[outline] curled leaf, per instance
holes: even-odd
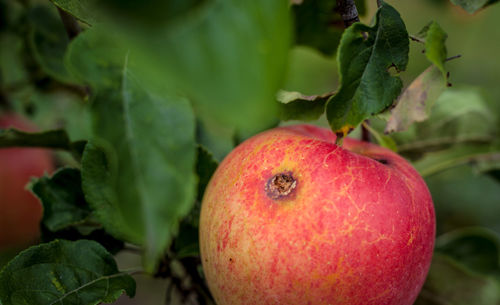
[[[281,90],[278,94],[277,98],[280,103],[280,119],[285,121],[288,120],[297,120],[308,121],[318,119],[325,111],[325,105],[334,93],[329,93],[322,95],[307,96],[297,92],[289,92]]]
[[[424,121],[429,117],[431,109],[434,103],[446,88],[446,80],[439,69],[433,65],[428,68],[415,79],[405,90],[398,99],[397,105],[391,110],[391,114],[384,132],[388,133],[397,132],[406,130],[412,123]]]

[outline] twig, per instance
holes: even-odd
[[[65,11],[58,7],[57,8],[60,16],[67,33],[70,40],[74,39],[81,31],[81,28],[76,19],[76,18],[71,15]]]
[[[346,28],[353,24],[353,23],[358,22],[360,21],[357,9],[354,0],[337,0],[337,10],[340,14],[343,20],[344,24]]]
[[[413,41],[421,43],[425,43],[425,40],[423,40],[419,38],[418,37],[413,35],[409,35],[409,38]]]
[[[445,62],[460,58],[463,56],[461,54],[457,54],[459,55],[452,56],[448,58],[445,59]]]

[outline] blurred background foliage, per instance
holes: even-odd
[[[500,95],[500,62],[497,57],[500,51],[500,5],[493,5],[472,15],[447,0],[432,0],[420,1],[387,1],[399,11],[410,34],[415,34],[430,21],[436,20],[448,35],[447,44],[448,56],[460,54],[461,58],[446,63],[451,85],[435,103],[429,120],[413,125],[406,131],[389,135],[397,145],[399,153],[411,160],[423,175],[431,191],[436,208],[438,237],[433,265],[427,282],[417,304],[479,304],[500,305],[499,237],[500,233]],[[211,14],[209,0],[164,1],[160,10],[157,1],[104,1],[105,11],[113,12],[118,21],[106,25],[117,34],[116,46],[123,44],[134,45],[131,58],[139,61],[143,80],[155,87],[161,86],[157,81],[167,79],[178,85],[195,101],[196,125],[196,141],[208,148],[219,162],[237,143],[255,132],[279,124],[272,98],[275,90],[280,88],[312,95],[335,91],[339,84],[334,51],[342,30],[339,17],[323,16],[317,20],[333,26],[317,38],[307,34],[320,31],[316,23],[305,29],[304,22],[309,17],[296,14],[296,23],[303,31],[296,30],[293,38],[287,29],[273,26],[289,22],[286,15],[266,16],[269,23],[243,37],[219,35],[220,27],[249,27],[251,23],[246,16],[238,15],[214,23],[207,16]],[[67,70],[64,60],[69,41],[57,10],[48,0],[0,0],[0,104],[30,118],[43,130],[64,127],[73,141],[91,138],[92,133],[87,86]],[[138,293],[135,299],[121,298],[117,304],[162,304],[169,293],[173,295],[172,304],[197,304],[193,297],[166,287],[191,287],[194,283],[177,281],[184,278],[187,271],[178,258],[168,268],[175,279],[154,279],[144,276],[137,277]],[[406,86],[430,65],[420,44],[411,41],[409,68],[400,74]],[[140,255],[122,251],[116,255],[119,263],[123,268],[142,264]],[[376,9],[376,1],[359,2],[362,22],[369,24]],[[80,27],[87,30],[93,24],[100,25],[99,16],[82,9]],[[60,165],[77,165],[68,153],[57,152],[57,159]],[[371,119],[372,126],[382,134],[385,127],[386,115]],[[294,38],[296,44],[288,53],[281,47]],[[226,90],[214,89],[214,82],[227,82]],[[196,229],[196,225],[184,222],[185,231]],[[323,116],[313,124],[329,126]],[[258,92],[249,91],[255,86],[265,88]],[[196,241],[196,233],[183,239]],[[157,30],[166,22],[168,31]],[[203,27],[202,33],[190,31],[194,28]],[[244,99],[241,104],[232,104],[234,99]],[[122,32],[135,34],[120,34],[120,26],[128,27]],[[150,37],[168,37],[161,42]],[[227,45],[239,50],[234,54]],[[262,52],[245,52],[256,48]],[[357,129],[351,136],[360,136]],[[164,71],[183,71],[174,74]],[[196,257],[196,250],[190,255]]]

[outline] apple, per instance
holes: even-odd
[[[346,138],[341,147],[335,144],[335,135],[329,130],[309,125],[298,125],[276,128],[259,134],[247,140],[233,150],[222,162],[212,177],[204,195],[200,219],[200,248],[203,267],[208,285],[218,305],[264,305],[275,304],[298,305],[412,305],[417,297],[430,267],[435,237],[435,215],[431,196],[423,179],[406,160],[389,150],[376,145]]]
[[[38,199],[25,188],[30,181],[31,177],[37,177],[42,176],[45,172],[49,172],[53,171],[53,162],[49,151],[44,149],[30,148],[19,148],[0,148],[0,250],[25,246],[34,241],[39,235],[39,222],[42,216],[42,207]],[[0,128],[3,129],[11,127],[26,131],[36,131],[36,127],[31,123],[17,115],[9,113],[0,116]]]

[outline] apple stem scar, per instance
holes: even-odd
[[[297,180],[293,177],[291,172],[286,172],[284,173],[279,173],[270,178],[267,182],[265,188],[266,193],[268,197],[275,200],[284,198],[290,195],[295,188],[297,184]]]

